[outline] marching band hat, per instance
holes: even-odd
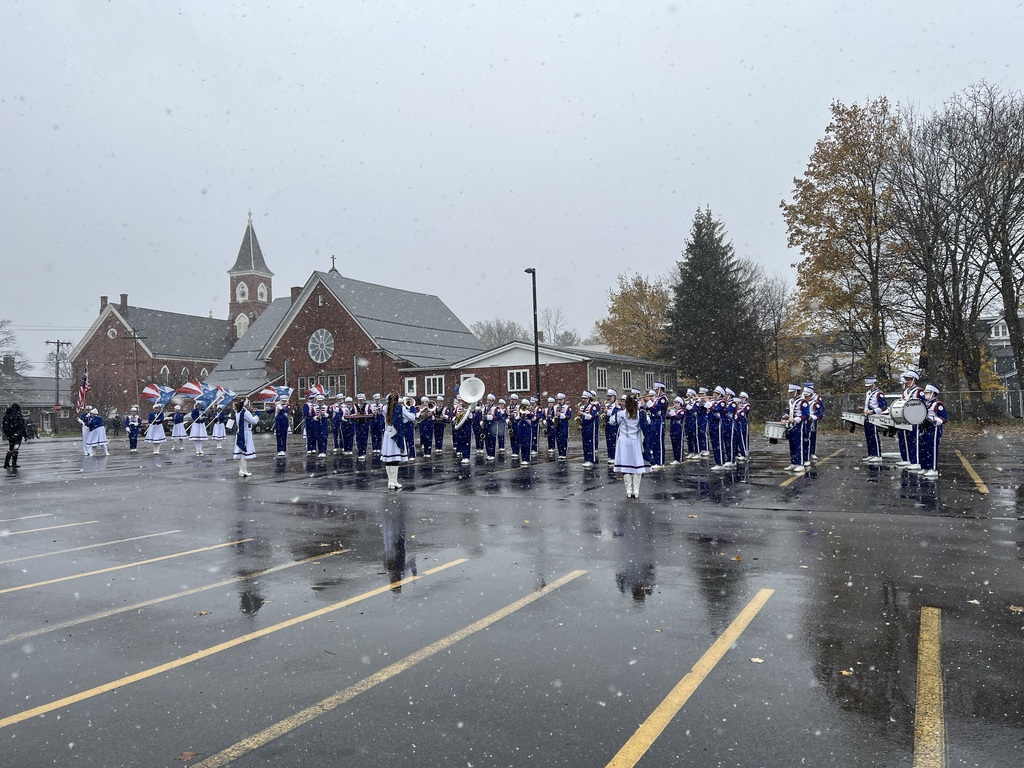
[[[341,393],[337,393],[334,397],[336,398],[334,399],[342,400],[345,396]],[[317,399],[320,399],[319,395]]]
[[[694,396],[698,393],[692,388],[688,388],[686,391],[686,395],[689,396]]]
[[[374,398],[372,399],[380,399],[381,397],[380,393],[374,393],[372,397]]]
[[[358,401],[359,400],[365,400],[367,396],[363,393],[358,393],[356,397]]]
[[[326,398],[322,395],[319,395],[315,398],[317,402],[324,401],[325,399]]]
[[[438,401],[443,402],[444,400],[444,399],[443,395],[437,395],[435,399]]]
[[[868,386],[875,384],[877,381],[877,377],[873,376],[868,376],[864,378],[864,384]]]
[[[749,396],[747,392],[743,391],[742,390],[739,394],[739,398],[743,399],[747,399]]]
[[[720,386],[716,386],[713,390],[715,394],[721,395],[725,395],[726,391]]]
[[[925,392],[929,392],[935,394],[939,394],[939,389],[931,384],[927,384],[924,389]]]
[[[734,397],[736,393],[730,388],[726,387],[725,390],[725,394],[731,397]]]
[[[90,409],[90,413],[97,414],[98,414],[98,410],[94,407],[93,407],[91,408]]]
[[[420,401],[421,403],[425,403],[429,402],[429,398],[426,396],[421,396]]]
[[[139,410],[137,405],[132,405],[130,409],[130,410],[135,411]]]
[[[494,394],[492,393],[488,393],[486,399],[490,401],[494,401],[496,398]]]
[[[504,398],[500,398],[498,401],[499,406],[500,405],[504,405],[506,404],[506,400]]]
[[[610,388],[606,391],[607,396],[615,396],[617,397],[618,392],[614,389]]]
[[[810,389],[806,387],[804,387],[802,391],[802,395],[804,396],[813,395],[813,389]]]
[[[584,390],[582,393],[581,397],[590,399],[592,396],[591,392],[588,390]]]
[[[809,390],[812,392],[814,391],[814,387],[813,382],[804,382],[803,386],[805,390]]]
[[[673,401],[679,404],[683,404],[684,402],[683,398],[679,396],[676,396]]]
[[[175,411],[179,411],[181,410],[181,406],[179,405],[175,405],[174,408]]]
[[[636,388],[633,388],[629,391],[634,395],[638,395],[642,394],[640,390]]]
[[[708,391],[707,387],[699,387],[698,392],[700,394],[706,394],[709,392]]]
[[[510,395],[510,399],[517,400],[519,399],[519,395],[515,393],[513,393]]]
[[[556,398],[559,399],[564,399],[565,397],[564,393],[559,392],[556,394]]]
[[[800,391],[800,387],[798,385],[794,384],[789,384],[788,387],[788,391],[792,392],[799,391]]]
[[[660,388],[663,389],[665,388],[665,384],[661,382],[654,382],[653,386],[655,390]]]
[[[163,407],[160,403],[158,403],[154,402],[152,406],[153,409],[159,409]]]
[[[649,389],[647,394],[650,396],[652,396],[656,394],[654,389]]]
[[[912,369],[907,369],[902,373],[900,378],[905,379],[911,379],[915,380],[919,379],[919,375]]]
[[[351,403],[353,402],[353,398],[350,396],[344,398],[344,402],[347,403]]]
[[[548,404],[549,403],[553,403],[555,402],[555,398],[549,396],[547,399]],[[501,401],[502,403],[505,401]]]

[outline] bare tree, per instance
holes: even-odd
[[[26,361],[23,353],[18,349],[16,336],[11,327],[11,319],[0,319],[0,356],[6,357],[9,356],[14,358],[14,366],[16,371],[20,373],[25,373],[31,370],[32,366]]]
[[[569,327],[561,307],[544,307],[539,314],[539,328],[544,335],[544,340],[552,345],[564,347],[576,346],[582,343],[582,338],[576,330]]]
[[[56,350],[51,350],[47,353],[46,360],[46,370],[47,374],[53,372],[56,363],[57,367],[59,379],[72,379],[74,375],[73,369],[69,359],[71,351],[75,345],[75,341],[68,344],[62,344],[60,350],[58,359]]]
[[[530,341],[530,333],[515,321],[498,318],[485,321],[478,321],[471,324],[469,328],[487,349],[498,347],[513,341]]]

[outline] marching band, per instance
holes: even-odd
[[[286,458],[288,432],[305,432],[307,457],[326,458],[331,437],[335,455],[355,455],[357,462],[366,462],[368,452],[396,464],[416,460],[417,448],[425,460],[445,456],[445,434],[450,432],[454,454],[461,464],[469,464],[473,446],[488,464],[505,454],[507,440],[512,461],[527,467],[540,452],[540,428],[544,428],[547,454],[558,461],[567,461],[571,423],[578,424],[584,469],[597,464],[600,429],[604,427],[606,460],[614,466],[624,403],[615,389],[607,389],[603,404],[592,390],[584,390],[575,408],[561,391],[544,401],[510,392],[506,399],[484,391],[478,379],[479,393],[471,398],[399,398],[390,409],[379,393],[349,397],[337,393],[331,405],[321,387],[308,392],[297,429],[291,424],[290,390],[270,404],[278,459]],[[750,396],[723,386],[690,388],[670,401],[663,382],[656,382],[646,395],[636,388],[626,393],[637,401],[636,428],[643,460],[651,471],[689,461],[707,461],[714,472],[732,469],[749,459]],[[896,466],[929,478],[937,477],[939,443],[948,417],[935,385],[919,386],[915,370],[901,373],[902,393],[891,405],[874,376],[864,378],[866,390],[860,414],[843,412],[843,419],[864,425],[867,454],[863,461],[872,465],[883,462],[882,437],[887,430],[898,434],[900,460]],[[787,408],[778,422],[767,422],[765,437],[788,440],[789,462],[786,471],[803,474],[817,461],[817,432],[826,408],[812,381],[788,386]],[[203,443],[210,439],[219,448],[236,422],[220,403],[203,408],[195,401],[187,424],[180,404],[166,415],[163,404],[153,404],[144,438],[157,456],[166,437],[164,421],[172,423],[171,437],[182,449],[185,438],[195,442],[197,456],[204,456]],[[103,420],[94,408],[81,413],[86,454],[107,450]],[[236,455],[252,457],[252,433],[260,420],[246,400],[237,426],[247,433],[236,445]],[[133,453],[144,423],[135,405],[123,420]],[[666,430],[672,457],[666,454]]]

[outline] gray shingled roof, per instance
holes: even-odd
[[[563,351],[589,358],[595,360],[603,360],[625,364],[637,364],[649,367],[673,368],[671,363],[640,358],[590,349],[574,347],[549,347],[552,349],[560,349]]]
[[[228,272],[228,274],[240,272],[257,272],[272,276],[273,274],[266,265],[250,216],[235,264]]]
[[[145,337],[142,343],[151,350],[155,357],[171,357],[201,360],[221,360],[233,346],[228,336],[228,325],[226,320],[188,315],[164,311],[128,306],[126,321],[138,336]]]
[[[321,280],[344,305],[379,346],[394,356],[420,367],[433,367],[464,358],[483,350],[483,346],[462,322],[438,297],[350,279],[335,272],[315,272]]]
[[[23,376],[19,374],[11,375],[0,374],[0,413],[11,404],[15,402],[19,403],[23,411],[29,408],[52,408],[56,394],[54,377]],[[59,398],[62,404],[73,403],[72,388],[72,381],[61,378],[59,386]]]
[[[259,353],[286,315],[291,303],[290,298],[280,298],[274,300],[260,315],[210,374],[207,379],[208,384],[227,387],[239,395],[246,395],[259,389],[268,383],[270,379],[264,362],[258,359]]]

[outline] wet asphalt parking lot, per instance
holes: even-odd
[[[892,465],[864,466],[861,436],[831,431],[819,437],[819,464],[804,478],[787,474],[785,448],[755,437],[750,465],[722,475],[695,461],[645,476],[639,499],[625,499],[622,484],[604,464],[585,470],[578,456],[517,467],[510,460],[464,467],[449,455],[419,460],[402,470],[403,491],[388,493],[383,468],[340,457],[308,461],[295,444],[288,460],[275,460],[269,436],[258,436],[253,478],[239,479],[228,449],[132,454],[116,439],[109,458],[85,458],[72,440],[30,441],[21,453],[22,469],[0,479],[0,767],[48,766],[922,766],[1020,766],[1024,747],[1024,596],[1021,437],[994,430],[963,436],[953,427],[943,442],[939,480],[929,482]]]

